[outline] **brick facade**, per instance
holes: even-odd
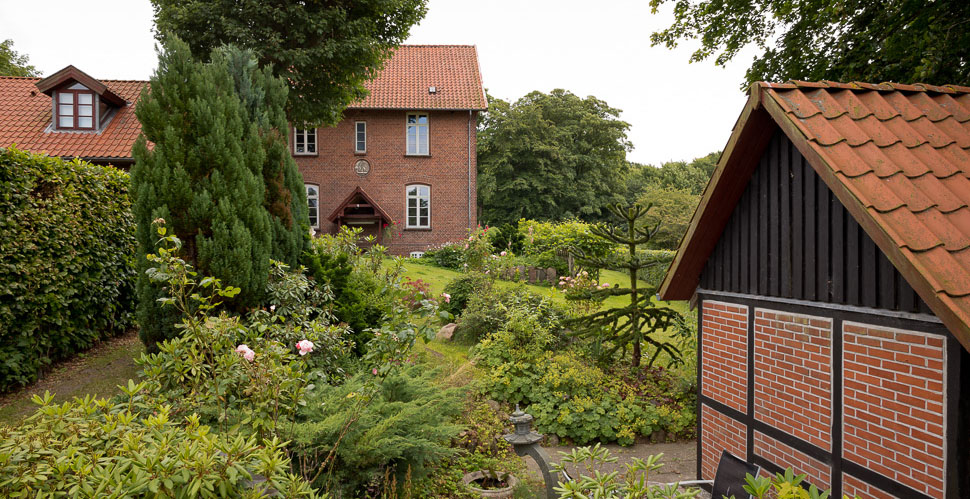
[[[867,499],[899,499],[898,497],[880,489],[848,474],[843,474],[843,493],[850,498],[857,497]]]
[[[796,473],[803,473],[807,475],[806,480],[822,490],[829,489],[831,482],[831,469],[829,465],[815,459],[775,439],[756,431],[754,435],[754,453],[774,463],[784,463],[785,467],[791,466]]]
[[[777,311],[757,309],[755,313],[755,353],[754,357],[755,379],[755,418],[796,437],[827,450],[831,449],[832,400],[831,383],[832,321],[824,318],[797,315]]]
[[[382,242],[393,254],[404,254],[467,237],[467,230],[477,224],[476,209],[476,129],[477,111],[429,111],[429,156],[406,155],[406,114],[410,111],[349,109],[338,126],[317,129],[318,152],[314,156],[294,156],[306,183],[318,185],[320,190],[320,233],[333,233],[338,229],[326,219],[357,187],[361,188],[397,223],[401,234]],[[410,184],[424,184],[431,187],[431,229],[405,229],[406,198],[405,187]],[[366,153],[355,153],[355,124],[358,120],[366,122],[367,144]],[[356,161],[366,159],[371,169],[366,175],[358,175],[354,168]],[[374,225],[365,228],[365,233],[377,233]]]
[[[844,455],[846,459],[870,469],[934,498],[944,498],[945,438],[945,352],[943,338],[910,331],[900,331],[846,322],[844,326]]]
[[[702,347],[702,394],[741,412],[747,411],[747,334],[748,309],[744,306],[714,301],[705,301],[703,308],[702,328],[705,334],[701,343]]]
[[[734,455],[744,459],[747,453],[746,440],[746,426],[739,422],[701,403],[700,409],[701,413],[701,456],[699,456],[701,465],[701,478],[707,480],[713,480],[722,451],[726,450]]]

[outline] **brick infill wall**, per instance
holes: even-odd
[[[702,327],[704,332],[702,342],[702,394],[743,413],[747,412],[747,326],[748,310],[746,306],[714,301],[704,301],[702,311]]]

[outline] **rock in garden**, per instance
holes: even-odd
[[[436,335],[436,339],[444,341],[449,341],[452,339],[457,323],[449,323],[441,328]]]

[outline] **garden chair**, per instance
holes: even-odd
[[[712,499],[721,499],[725,497],[737,499],[751,499],[750,494],[743,489],[747,473],[756,478],[760,471],[760,466],[748,463],[724,450],[722,454],[716,471],[714,480],[695,480],[678,482],[682,486],[693,486],[708,485],[712,486]]]

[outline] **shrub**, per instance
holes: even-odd
[[[535,265],[542,267],[555,267],[559,274],[568,274],[568,269],[565,255],[569,253],[577,254],[582,253],[589,257],[604,257],[610,254],[613,248],[612,244],[594,236],[590,231],[591,225],[580,221],[552,222],[542,222],[524,219],[519,221],[519,232],[525,237],[525,255],[535,259]]]
[[[487,293],[491,287],[492,283],[491,279],[480,273],[474,272],[470,272],[461,275],[447,284],[444,289],[444,293],[448,294],[450,298],[448,303],[442,304],[441,309],[450,313],[455,316],[461,315],[466,308],[472,296],[476,294]]]
[[[454,341],[465,344],[474,344],[501,328],[515,311],[525,309],[541,316],[545,327],[560,333],[561,324],[568,314],[564,306],[556,304],[550,299],[530,291],[523,284],[508,288],[492,288],[491,290],[479,291],[470,299],[454,333]]]
[[[0,228],[3,234],[0,246],[0,393],[33,382],[45,366],[89,347],[99,340],[125,331],[131,326],[133,317],[135,272],[134,265],[135,236],[128,191],[128,175],[112,167],[104,167],[78,161],[70,162],[8,148],[0,148]]]
[[[655,290],[659,288],[668,268],[676,255],[676,251],[662,250],[646,250],[642,252],[640,256],[646,260],[659,262],[658,264],[649,267],[643,268],[638,271],[638,278],[646,282],[651,288]]]
[[[288,472],[289,465],[279,440],[260,441],[254,436],[221,436],[199,422],[199,416],[175,417],[166,406],[149,406],[144,403],[145,382],[137,385],[130,381],[119,404],[89,397],[55,405],[49,392],[42,398],[35,394],[34,401],[42,406],[22,424],[14,428],[0,425],[0,497],[162,497],[217,496],[226,497],[259,496],[271,487],[284,497],[319,497],[306,482]],[[250,483],[256,473],[267,481],[255,487]]]
[[[301,409],[300,418],[286,438],[292,442],[289,449],[297,466],[319,486],[336,487],[347,497],[353,497],[367,485],[380,480],[387,472],[397,477],[397,483],[425,478],[428,465],[452,456],[454,452],[447,444],[461,429],[452,423],[461,411],[459,389],[438,387],[435,380],[439,372],[418,364],[389,375],[379,385],[372,382],[378,375],[371,372],[359,374],[339,387],[319,386],[309,394],[307,404]],[[333,474],[326,461],[332,451],[335,457]]]
[[[519,232],[517,225],[507,223],[493,229],[490,233],[490,239],[495,252],[506,251],[517,254],[523,252],[525,241],[525,236]]]
[[[672,373],[661,369],[626,374],[609,372],[594,365],[588,358],[569,348],[545,324],[545,316],[528,308],[517,308],[512,311],[502,326],[481,341],[475,351],[476,360],[485,372],[484,385],[486,393],[497,400],[528,406],[528,411],[535,417],[538,430],[568,438],[580,444],[594,440],[615,441],[623,445],[632,444],[637,436],[664,430],[676,436],[687,436],[695,423],[695,403],[692,394],[670,390],[678,384]]]
[[[457,270],[461,269],[464,262],[464,250],[461,244],[457,243],[447,243],[437,248],[427,250],[422,257],[422,262],[427,262],[439,267]]]

